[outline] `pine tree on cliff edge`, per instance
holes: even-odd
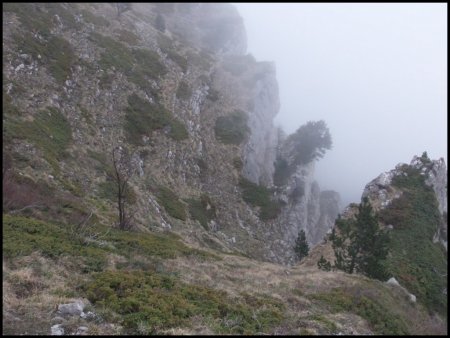
[[[387,274],[383,264],[388,254],[388,245],[389,237],[387,232],[378,226],[378,220],[367,197],[365,197],[359,207],[359,211],[355,220],[343,220],[339,218],[336,221],[336,226],[339,231],[339,235],[334,228],[330,237],[336,258],[334,268],[342,270],[348,273],[358,272],[374,279],[386,280]],[[325,262],[321,262],[322,267]]]

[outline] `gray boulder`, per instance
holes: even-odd
[[[58,313],[64,316],[80,316],[83,312],[85,305],[82,300],[77,300],[76,302],[65,304],[60,304],[58,307]]]

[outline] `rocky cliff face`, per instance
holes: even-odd
[[[433,189],[442,218],[441,226],[436,230],[436,234],[434,238],[435,242],[440,241],[447,249],[447,168],[444,159],[434,160],[430,160],[425,157],[414,156],[409,165],[410,167],[420,171],[420,173],[425,179],[425,183]],[[406,164],[400,163],[393,170],[381,174],[376,178],[367,184],[363,192],[362,197],[368,197],[375,210],[385,209],[393,200],[398,198],[403,194],[402,190],[392,184],[392,180],[397,176],[405,176],[409,175],[403,169]]]
[[[83,214],[94,214],[96,222],[112,225],[116,222],[115,186],[111,173],[112,149],[119,146],[130,151],[130,166],[134,174],[128,182],[130,189],[130,212],[134,217],[134,225],[142,231],[171,229],[181,234],[186,241],[227,251],[240,251],[255,257],[286,263],[293,261],[293,245],[299,229],[305,229],[310,243],[314,244],[321,240],[336,212],[337,195],[322,193],[313,178],[314,164],[299,166],[285,187],[270,195],[271,200],[280,203],[281,213],[275,218],[261,221],[261,210],[244,199],[239,183],[242,177],[273,190],[274,163],[281,143],[272,121],[280,108],[274,63],[256,62],[252,55],[246,55],[246,36],[242,21],[234,7],[227,4],[131,4],[119,13],[115,4],[81,4],[7,4],[3,11],[3,66],[4,151],[11,163],[12,183],[27,189],[38,185],[41,189],[35,199],[42,201],[49,190],[65,195],[69,201],[52,202],[52,215],[43,210],[30,211],[37,217],[55,219],[77,215],[83,220]],[[23,196],[15,195],[10,198],[17,208],[26,206]]]

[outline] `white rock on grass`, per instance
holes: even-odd
[[[51,335],[64,335],[64,329],[63,329],[61,324],[56,324],[51,327]]]
[[[60,304],[58,307],[58,311],[61,315],[74,316],[80,316],[83,312],[85,305],[81,300],[77,300],[76,302],[72,303],[64,304]]]

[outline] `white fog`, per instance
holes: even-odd
[[[426,151],[431,159],[443,158],[447,161],[447,4],[303,4],[237,3],[236,7],[243,18],[247,33],[247,51],[255,56],[258,61],[275,61],[280,94],[281,108],[274,122],[290,134],[307,121],[325,120],[332,136],[333,146],[316,165],[316,177],[322,190],[331,189],[341,193],[343,207],[350,202],[358,202],[365,185],[382,172],[392,170],[398,162],[409,163],[413,156]]]

